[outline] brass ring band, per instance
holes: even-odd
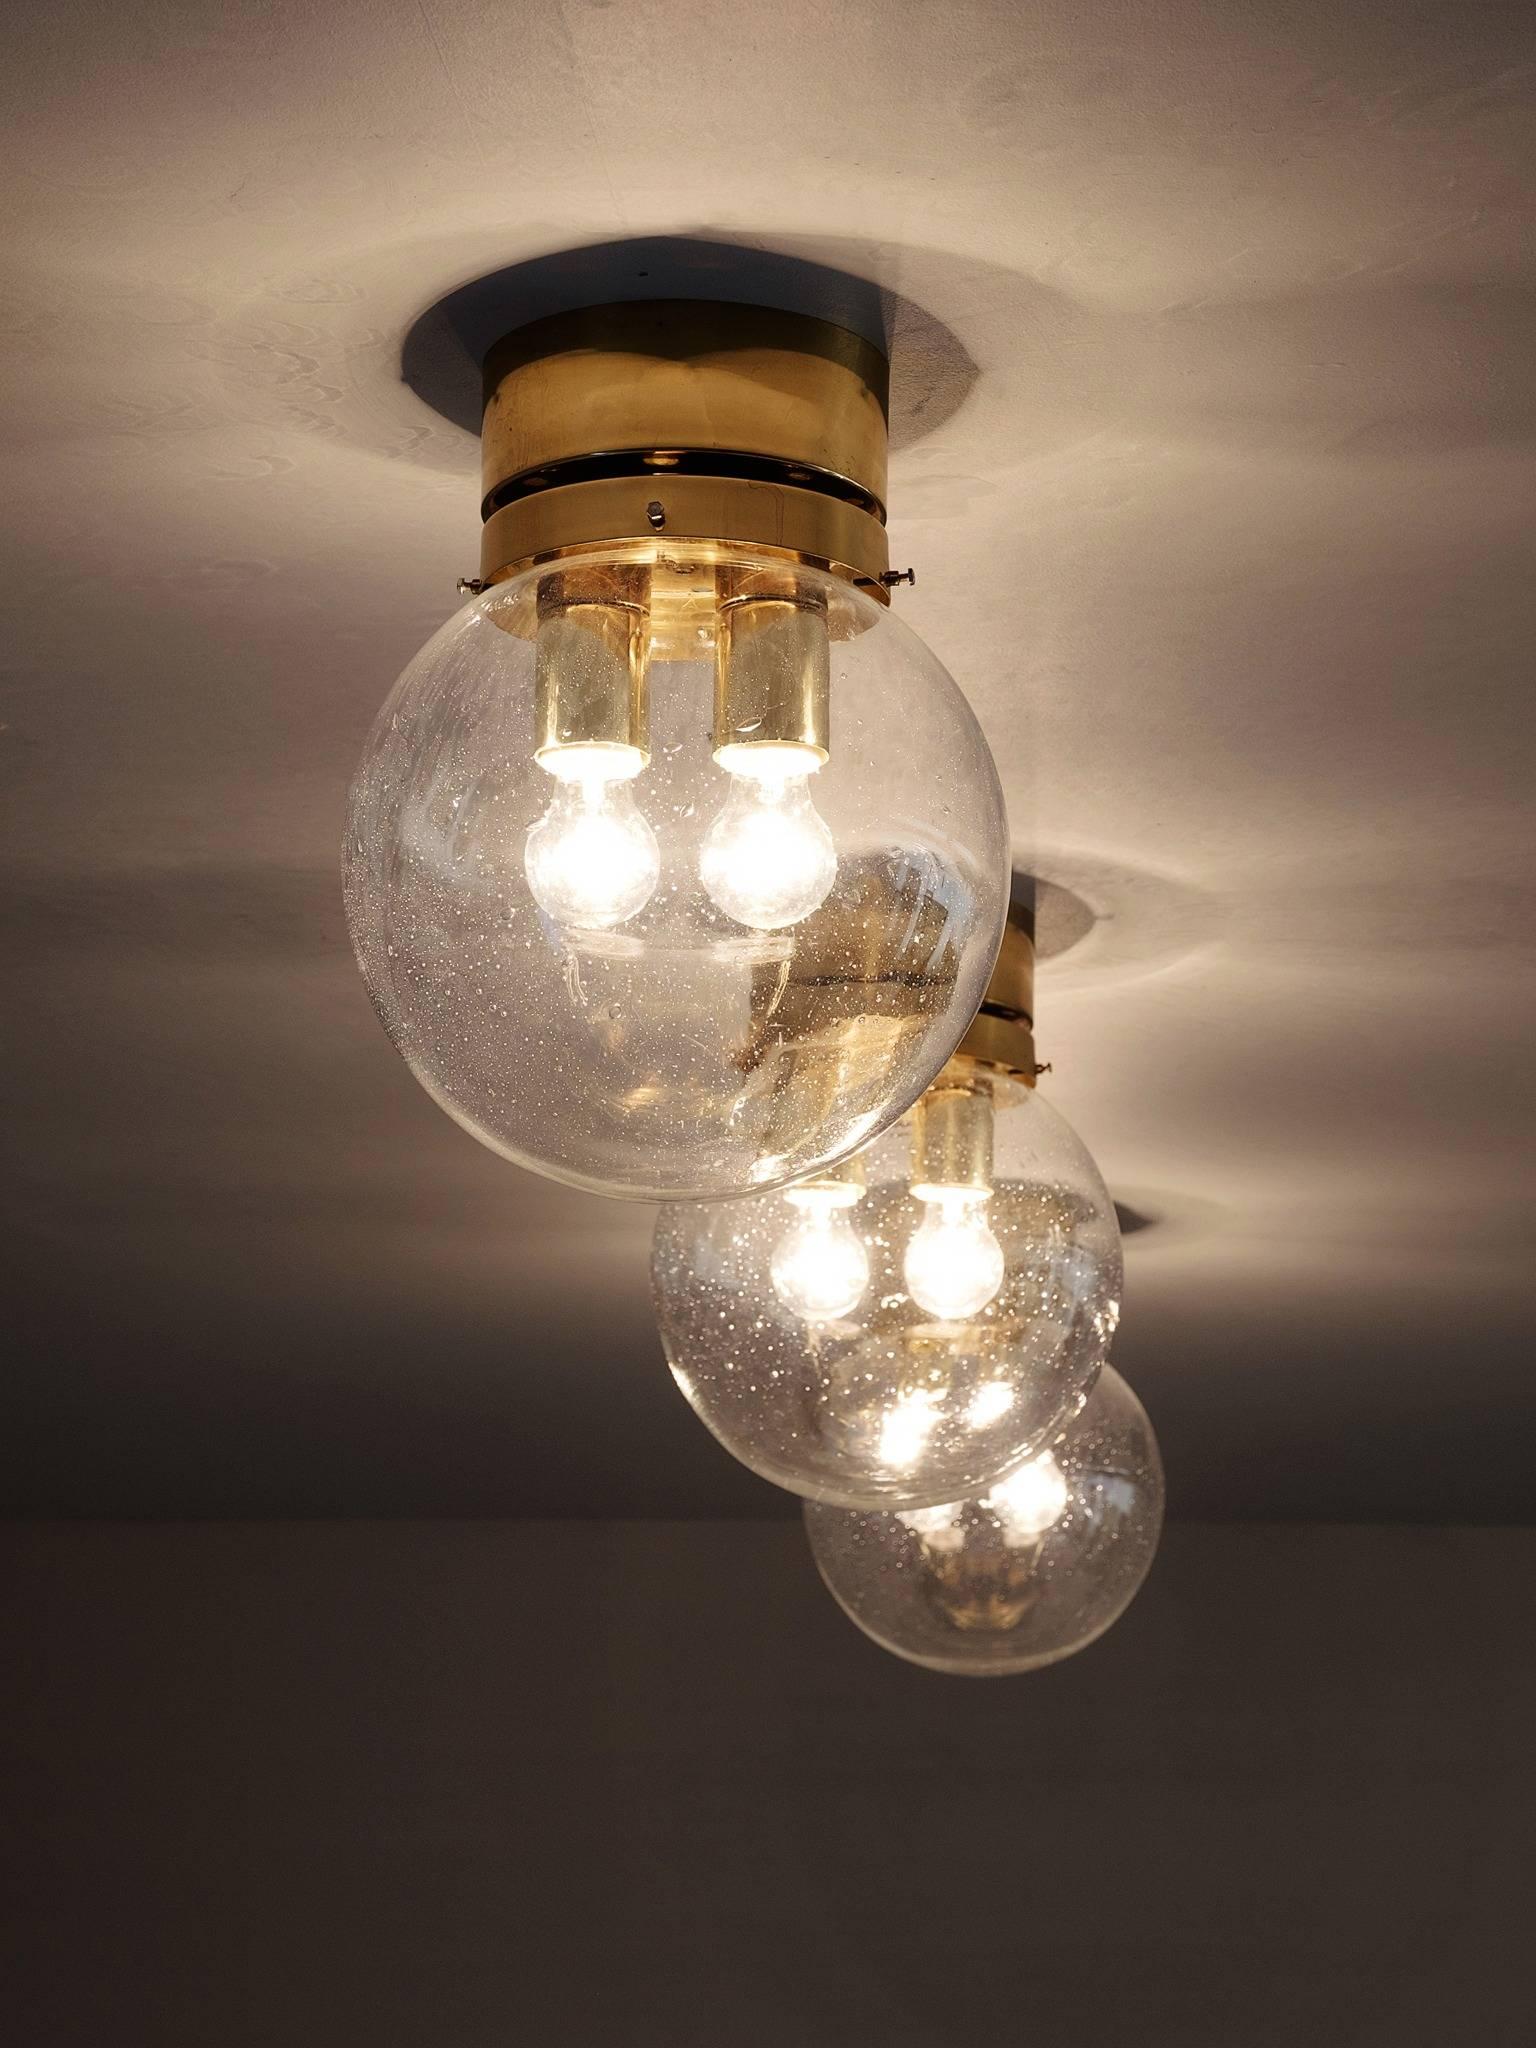
[[[600,451],[554,463],[505,479],[491,490],[481,505],[482,520],[519,499],[578,483],[629,477],[665,482],[677,475],[801,487],[852,504],[884,523],[885,508],[854,480],[774,457],[711,448],[697,449]]]
[[[1008,1074],[1033,1087],[1037,1076],[1035,1045],[1032,1029],[1027,1021],[982,1009],[973,1020],[958,1048],[955,1056]]]
[[[888,603],[888,593],[880,580],[890,564],[885,530],[880,521],[857,506],[814,490],[760,481],[665,473],[649,476],[603,478],[540,491],[503,506],[484,523],[480,575],[485,583],[500,581],[528,567],[632,540],[749,546],[816,566],[869,587],[871,594]]]

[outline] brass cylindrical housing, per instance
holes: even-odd
[[[913,1113],[911,1192],[921,1200],[931,1200],[947,1193],[989,1194],[992,1188],[993,1104],[992,1083],[983,1074],[961,1079],[948,1072],[922,1097]]]
[[[726,769],[748,770],[754,749],[771,746],[802,750],[807,769],[829,758],[830,653],[825,601],[787,577],[783,593],[727,594],[722,601],[717,630],[713,741],[715,760]]]
[[[805,315],[730,303],[658,301],[590,307],[540,320],[506,335],[484,362],[482,580],[498,580],[528,566],[626,539],[747,545],[828,568],[883,597],[889,362],[878,348],[853,332]]]
[[[481,474],[487,499],[517,479],[529,484],[564,463],[630,451],[661,473],[685,468],[687,458],[706,452],[764,458],[805,472],[790,482],[845,484],[850,495],[883,515],[887,476],[889,361],[872,342],[815,316],[726,302],[659,300],[593,306],[553,315],[515,330],[493,345],[485,360]]]
[[[857,1154],[824,1169],[786,1190],[787,1197],[793,1204],[798,1197],[809,1196],[820,1199],[826,1206],[843,1208],[855,1206],[864,1193],[867,1185],[865,1162],[862,1156]]]
[[[648,582],[645,567],[624,565],[570,570],[541,578],[537,595],[535,757],[548,767],[552,756],[572,748],[621,750],[634,757],[634,773],[649,759],[647,696],[649,637]]]
[[[982,1004],[960,1044],[956,1056],[1010,1075],[1033,1087],[1036,1079],[1036,1058],[1033,1031],[1034,943],[1022,916],[1010,911],[997,961]]]
[[[983,1002],[989,1007],[1032,1022],[1034,1001],[1033,988],[1035,949],[1026,913],[1010,908],[999,951]]]

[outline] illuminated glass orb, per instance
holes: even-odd
[[[1026,1672],[1074,1655],[1108,1629],[1129,1605],[1150,1571],[1163,1520],[1164,1488],[1159,1450],[1145,1411],[1120,1375],[1106,1366],[1081,1414],[1055,1443],[974,1498],[905,1512],[862,1512],[808,1503],[804,1511],[811,1547],[824,1581],[848,1616],[881,1647],[911,1662],[948,1674],[988,1676]]]
[[[974,717],[946,671],[895,613],[847,580],[716,548],[695,561],[680,541],[671,555],[625,549],[503,581],[468,603],[410,663],[375,723],[352,789],[344,860],[347,916],[367,988],[392,1042],[431,1096],[472,1135],[514,1162],[606,1195],[707,1199],[781,1185],[842,1157],[900,1116],[944,1066],[982,997],[1002,930],[1008,885],[1008,836],[995,768]]]
[[[726,1450],[764,1478],[809,1498],[853,1508],[920,1508],[975,1493],[1055,1437],[1087,1398],[1116,1327],[1123,1276],[1114,1204],[1082,1142],[1032,1087],[966,1059],[956,1059],[909,1117],[844,1165],[783,1191],[718,1205],[667,1205],[657,1218],[652,1287],[666,1356],[680,1389]]]

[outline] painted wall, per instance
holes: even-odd
[[[5,1638],[17,1683],[5,1722],[12,1832],[6,2037],[20,2048],[505,2048],[642,2048],[933,2048],[1023,2042],[1054,2048],[1284,2048],[1527,2043],[1532,2037],[1527,1903],[1536,1715],[1536,1531],[1173,1527],[1146,1593],[1115,1632],[1074,1663],[1020,1682],[947,1682],[885,1659],[845,1624],[820,1589],[792,1524],[13,1525],[5,1534]]]

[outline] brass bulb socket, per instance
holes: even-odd
[[[785,1190],[786,1197],[793,1203],[801,1196],[821,1197],[825,1206],[841,1208],[855,1206],[866,1190],[867,1182],[865,1163],[862,1155],[857,1154],[824,1169]]]
[[[717,625],[713,744],[716,761],[735,772],[750,772],[752,756],[759,749],[788,749],[787,760],[802,759],[807,773],[829,759],[830,650],[825,599],[794,583],[793,577],[780,577],[784,590],[735,593],[728,577]]]
[[[984,1074],[962,1077],[946,1073],[920,1100],[913,1113],[911,1191],[919,1200],[933,1200],[947,1193],[991,1194],[993,1183],[993,1093],[991,1081]]]
[[[650,633],[648,573],[642,565],[608,565],[555,573],[541,578],[538,589],[535,673],[535,757],[548,768],[556,755],[572,750],[610,750],[634,763],[626,771],[633,774],[649,759],[647,684]]]

